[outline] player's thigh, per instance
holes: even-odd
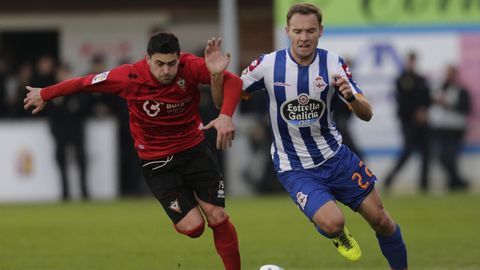
[[[347,146],[342,146],[342,149],[337,153],[336,158],[337,165],[335,173],[331,178],[328,185],[331,187],[332,193],[335,199],[348,206],[355,212],[361,204],[374,188],[375,183],[377,179],[375,175],[371,172],[364,162],[359,159],[353,152],[351,152]]]
[[[199,200],[213,206],[224,208],[225,204],[225,183],[218,164],[216,157],[206,143],[198,146],[195,151],[191,156],[181,176],[182,180],[185,182],[187,187],[193,191]],[[207,211],[211,208],[207,205],[204,205]]]
[[[292,199],[303,213],[312,221],[313,221],[315,213],[328,202],[335,201],[327,186],[319,175],[316,174],[314,170],[299,170],[297,171],[291,171],[279,173],[278,176],[280,181]]]
[[[380,196],[378,192],[374,188],[369,194],[362,202],[359,207],[358,211],[362,216],[371,226],[376,232],[386,235],[393,233],[395,228],[395,223],[388,213],[384,207],[383,203]]]
[[[177,231],[183,232],[187,232],[199,227],[199,226],[204,224],[204,219],[202,214],[198,208],[199,207],[194,207],[177,223],[173,225],[176,227]]]
[[[152,193],[162,206],[167,214],[174,224],[179,223],[192,209],[196,208],[197,204],[193,194],[193,191],[187,187],[177,171],[171,168],[160,170],[160,168],[155,169],[155,164],[145,166],[149,162],[143,162],[144,164],[143,171],[147,185]]]
[[[203,201],[197,197],[197,201],[199,205],[206,217],[209,224],[217,224],[223,221],[227,218],[228,218],[228,215],[225,210],[224,207],[211,204]]]

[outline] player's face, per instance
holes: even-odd
[[[323,26],[319,25],[319,23],[316,14],[311,14],[305,15],[297,13],[293,15],[290,19],[286,28],[287,33],[289,37],[291,43],[291,47],[290,51],[297,62],[309,64],[309,61],[313,60],[314,56],[318,43],[319,39],[323,33]]]
[[[151,72],[158,81],[162,84],[170,84],[176,76],[178,70],[179,62],[179,58],[176,53],[164,54],[160,53],[156,53],[150,56],[146,54],[146,57]]]

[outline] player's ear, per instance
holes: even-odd
[[[145,53],[145,58],[148,64],[150,64],[150,60],[151,60],[150,56],[147,54],[149,53]]]
[[[323,36],[324,29],[323,25],[320,25],[319,28],[320,37]]]

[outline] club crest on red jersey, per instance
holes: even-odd
[[[179,86],[181,90],[185,91],[186,89],[186,84],[184,79],[183,78],[179,78],[178,82],[177,80],[177,85]]]

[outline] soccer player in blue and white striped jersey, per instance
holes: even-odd
[[[341,135],[336,129],[332,114],[338,102],[343,102],[362,120],[369,121],[372,116],[371,106],[354,80],[350,71],[342,58],[331,52],[317,48],[318,42],[323,33],[322,18],[321,12],[314,4],[294,4],[287,13],[287,25],[286,30],[291,43],[289,48],[266,54],[253,61],[242,73],[243,91],[266,90],[268,94],[268,105],[271,124],[274,137],[271,151],[273,162],[280,181],[303,212],[314,224],[321,234],[332,239],[339,252],[349,260],[358,260],[361,256],[361,249],[345,227],[345,218],[336,201],[343,203],[362,215],[375,231],[382,252],[392,269],[407,269],[407,253],[400,229],[384,208],[381,198],[374,188],[376,177],[360,159],[343,144]]]

